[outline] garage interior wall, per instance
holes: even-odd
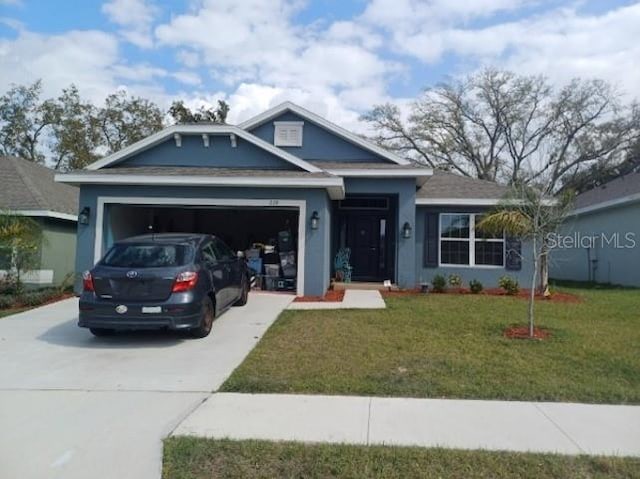
[[[108,226],[106,233],[106,248],[115,241],[132,236],[153,232],[157,233],[172,232],[201,233],[212,234],[220,238],[235,251],[246,250],[254,243],[266,243],[270,240],[276,240],[279,231],[289,230],[297,242],[298,212],[294,207],[289,209],[261,207],[211,207],[205,208],[193,207],[131,206],[114,204],[108,206]]]

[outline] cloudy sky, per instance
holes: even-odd
[[[362,130],[357,117],[376,103],[392,101],[404,106],[426,86],[491,64],[520,72],[545,74],[559,84],[575,76],[604,78],[618,85],[630,97],[640,97],[640,2],[619,0],[351,0],[104,0],[0,0],[0,91],[5,91],[11,83],[26,83],[42,78],[47,96],[57,95],[62,88],[74,82],[84,95],[97,103],[118,87],[155,100],[164,106],[177,97],[193,105],[225,99],[231,104],[230,122],[235,123],[287,99],[296,102],[349,128]]]

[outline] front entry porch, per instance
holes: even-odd
[[[345,199],[333,202],[334,231],[333,244],[333,259],[340,252],[348,251],[352,282],[370,282],[381,286],[384,280],[396,281],[396,240],[398,232],[396,227],[397,209],[397,199],[394,195],[384,196],[362,195],[348,195]]]

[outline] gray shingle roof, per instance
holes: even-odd
[[[309,162],[318,167],[324,169],[381,169],[404,170],[416,170],[425,169],[412,165],[403,165],[387,162],[376,162],[330,161],[310,160]]]
[[[587,207],[606,202],[619,199],[629,195],[640,194],[640,170],[639,172],[631,173],[613,180],[605,184],[587,191],[577,196],[575,200],[574,207],[577,209]]]
[[[0,208],[15,210],[43,210],[76,215],[78,204],[78,189],[72,186],[56,183],[54,179],[55,171],[44,166],[17,157],[0,156]]]
[[[255,177],[291,177],[314,178],[332,177],[332,175],[323,172],[313,173],[302,170],[270,169],[219,168],[213,167],[156,166],[141,166],[139,167],[114,167],[104,168],[97,170],[81,170],[72,172],[76,175],[141,175],[164,176],[201,176],[224,177],[240,177],[244,176]]]
[[[508,191],[507,187],[490,181],[476,179],[462,176],[457,174],[434,170],[434,174],[425,181],[424,185],[417,191],[416,198],[435,199],[499,199]]]

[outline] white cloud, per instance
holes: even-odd
[[[415,71],[432,65],[441,71],[446,57],[449,74],[470,72],[484,63],[508,68],[519,73],[544,73],[556,82],[564,82],[575,75],[604,77],[640,97],[640,43],[634,41],[640,20],[640,3],[599,14],[581,13],[579,0],[566,8],[558,8],[556,0],[372,0],[357,17],[330,22],[322,18],[305,26],[296,22],[303,1],[269,0],[193,0],[188,10],[176,14],[165,23],[157,25],[160,2],[154,3],[144,0],[110,0],[103,5],[103,12],[119,29],[114,35],[100,31],[71,31],[54,35],[40,35],[7,18],[17,33],[15,38],[0,40],[0,88],[6,89],[11,82],[23,83],[43,78],[47,96],[57,95],[63,87],[75,82],[83,94],[97,103],[117,88],[149,98],[166,108],[173,99],[184,99],[189,106],[215,106],[220,98],[231,103],[230,122],[238,122],[288,99],[355,131],[367,132],[367,126],[358,121],[359,113],[368,110],[375,104],[390,100],[406,111],[409,99],[390,95],[395,81],[402,79],[409,95],[423,86]],[[180,65],[174,72],[164,64],[127,62],[118,46],[124,39],[141,47],[156,47]],[[164,80],[177,80],[182,91],[167,91]]]
[[[239,2],[232,0],[205,0],[199,8],[173,18],[167,23],[156,27],[155,34],[160,45],[178,48],[178,60],[185,66],[207,66],[214,79],[228,86],[231,92],[227,97],[232,107],[230,120],[242,119],[244,114],[250,115],[285,100],[297,101],[321,114],[326,114],[361,129],[357,117],[365,102],[369,102],[365,109],[385,98],[385,84],[404,69],[396,62],[385,60],[376,50],[383,45],[383,36],[361,23],[342,20],[325,25],[321,21],[308,26],[294,25],[294,15],[301,5],[280,0],[250,0]]]
[[[640,3],[618,8],[599,14],[580,13],[580,4],[562,8],[548,8],[540,13],[515,20],[501,22],[497,16],[482,27],[469,26],[467,21],[472,18],[488,17],[497,12],[508,9],[516,10],[532,2],[522,1],[484,0],[476,2],[462,2],[439,0],[420,2],[409,0],[373,0],[361,18],[369,27],[389,32],[392,47],[395,52],[413,57],[427,64],[437,64],[445,54],[453,54],[465,71],[488,64],[510,69],[518,73],[545,74],[554,82],[563,83],[574,77],[599,77],[619,85],[632,96],[640,96],[640,71],[637,66],[640,56],[640,44],[635,41],[640,23]]]
[[[179,71],[171,74],[171,76],[180,82],[186,85],[195,86],[199,86],[202,82],[200,76],[195,73],[187,71]]]
[[[68,87],[72,83],[76,84],[88,98],[98,101],[104,98],[104,94],[112,90],[116,84],[112,66],[118,62],[118,49],[117,40],[111,35],[98,31],[72,31],[59,35],[46,36],[21,30],[15,39],[0,39],[0,69],[3,73],[0,77],[0,87],[4,92],[11,83],[23,83],[43,79],[44,95],[51,96],[59,94],[62,88]]]
[[[200,55],[196,52],[188,50],[179,50],[176,55],[176,59],[182,64],[186,67],[191,68],[195,68],[199,66],[201,62],[200,59]]]
[[[153,41],[151,33],[152,24],[159,11],[158,7],[151,3],[145,0],[110,0],[102,6],[102,12],[108,17],[110,21],[122,27],[120,33],[127,41],[142,48],[149,48],[153,46]]]

